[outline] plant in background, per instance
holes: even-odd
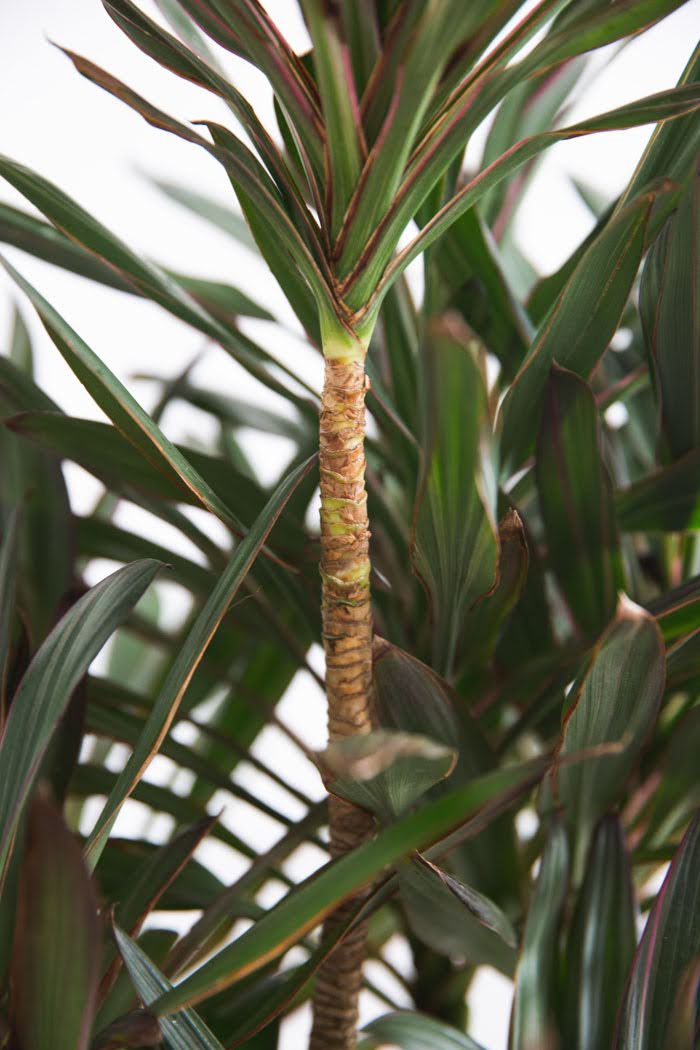
[[[203,129],[174,120],[87,59],[68,52],[79,71],[157,126],[201,147],[224,167],[245,219],[173,183],[164,190],[261,253],[325,364],[322,395],[241,328],[240,317],[274,318],[232,285],[178,273],[144,259],[41,175],[0,157],[0,173],[49,220],[0,205],[0,238],[82,276],[152,300],[225,349],[236,363],[287,402],[278,413],[198,386],[188,373],[164,382],[162,399],[150,417],[51,304],[8,264],[58,349],[113,425],[70,418],[32,380],[30,341],[19,318],[0,375],[3,408],[1,510],[0,970],[6,1043],[21,1050],[58,1048],[276,1046],[280,1016],[313,997],[312,1048],[355,1047],[363,959],[370,955],[403,984],[405,1011],[379,986],[389,1011],[364,1029],[361,1046],[471,1047],[465,998],[478,967],[489,964],[515,980],[511,1048],[691,1048],[696,1041],[700,910],[697,904],[700,584],[697,577],[700,473],[698,152],[700,148],[700,53],[696,49],[677,87],[570,126],[562,116],[591,51],[641,32],[681,5],[677,0],[547,0],[300,2],[312,49],[297,56],[257,0],[159,0],[160,23],[127,0],[103,0],[108,15],[152,59],[225,100],[238,130],[208,121]],[[592,232],[558,272],[540,279],[513,238],[513,219],[542,150],[569,137],[657,123],[627,190],[611,203],[580,187],[596,221]],[[254,743],[271,720],[303,749],[273,711],[294,676],[317,638],[324,640],[330,745],[317,760],[330,792],[327,810],[287,783]],[[240,798],[284,826],[278,843],[260,855],[208,812],[218,789]],[[220,446],[209,453],[172,444],[158,423],[173,399],[193,403],[219,421]],[[238,443],[240,429],[291,438],[295,452],[278,484],[267,491]],[[121,500],[136,503],[180,531],[200,552],[194,561],[119,526],[114,513]],[[224,54],[210,42],[259,68],[274,91],[278,130],[266,128],[230,78]],[[130,796],[184,827],[163,844],[114,837],[114,821]],[[163,563],[193,599],[184,625],[165,628],[150,585]],[[250,860],[244,875],[225,887],[192,855],[207,834]],[[78,462],[106,487],[91,515],[70,511],[60,460]],[[247,760],[305,804],[297,822],[236,777]],[[330,852],[328,865],[293,887],[284,863],[307,840]],[[185,792],[143,777],[156,752],[192,774]],[[187,512],[201,506],[230,530],[231,550],[222,550]],[[158,922],[158,909],[199,909],[199,918],[180,938]],[[383,949],[396,933],[411,946],[413,973],[396,973]],[[469,137],[495,111],[478,170],[464,168]],[[124,565],[88,591],[81,573],[94,557]],[[273,879],[290,887],[278,905],[264,912],[255,897]],[[404,270],[422,255],[425,292],[417,303]],[[86,828],[86,799],[102,800],[81,848],[68,829]],[[303,525],[319,478],[321,532]],[[114,634],[106,674],[89,671],[93,658]],[[130,749],[120,773],[107,760],[114,740]],[[537,831],[525,836],[518,814],[531,814],[535,789]],[[649,895],[650,879],[670,860],[659,895]],[[288,948],[299,944],[306,960],[282,966]],[[635,950],[639,907],[649,918]],[[230,941],[239,917],[253,923]]]

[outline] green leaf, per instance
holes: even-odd
[[[135,292],[135,288],[99,258],[72,241],[60,231],[49,224],[25,212],[0,202],[0,241],[19,248],[38,258],[43,259],[69,271],[123,291]]]
[[[327,185],[331,187],[329,224],[332,237],[337,235],[362,168],[360,133],[358,122],[359,103],[346,61],[346,45],[343,37],[340,10],[326,4],[321,0],[301,0],[313,48],[313,63],[321,101],[326,133],[326,144],[328,159]]]
[[[433,785],[450,776],[457,758],[457,752],[422,735],[386,730],[377,730],[371,733],[334,741],[318,755],[319,764],[330,773],[329,790],[372,812],[382,823],[389,824],[411,808]]]
[[[459,1031],[430,1016],[408,1011],[401,1011],[384,1015],[373,1021],[362,1029],[362,1033],[367,1037],[360,1042],[358,1050],[372,1050],[390,1044],[405,1050],[482,1050],[476,1042]]]
[[[30,335],[20,311],[15,307],[13,313],[13,323],[9,351],[9,359],[19,371],[31,377],[33,372],[33,352]]]
[[[141,1000],[148,1008],[163,994],[173,990],[173,986],[149,958],[127,934],[115,925],[114,934],[118,947],[130,976]],[[173,1050],[223,1050],[217,1039],[193,1010],[187,1009],[178,1013],[176,1018],[161,1018],[159,1023],[168,1045]]]
[[[161,1045],[162,1041],[162,1034],[158,1020],[145,1010],[139,1009],[119,1018],[96,1036],[91,1045],[91,1050],[122,1050],[123,1047],[136,1046],[140,1047]]]
[[[206,816],[196,823],[183,829],[168,842],[155,850],[128,885],[124,887],[115,911],[115,920],[127,929],[133,938],[137,935],[145,919],[157,906],[160,899],[189,863],[197,847],[211,831],[219,817]]]
[[[693,450],[675,462],[658,470],[616,493],[616,503],[618,522],[621,529],[627,532],[673,532],[700,529],[700,450]]]
[[[651,803],[651,809],[643,841],[645,847],[653,848],[665,844],[674,833],[686,823],[700,806],[700,784],[697,774],[697,758],[700,747],[700,706],[694,706],[682,716],[674,727],[661,760],[661,778]]]
[[[373,660],[373,691],[377,723],[381,726],[408,733],[424,733],[447,748],[457,750],[457,765],[448,782],[438,783],[430,794],[436,798],[448,791],[496,768],[496,757],[480,726],[467,709],[461,696],[431,669],[399,648],[375,636]],[[511,904],[517,896],[518,865],[512,821],[507,815],[490,824],[476,837],[458,845],[450,854],[450,861],[460,878],[501,903]],[[502,859],[498,866],[493,864],[494,855]]]
[[[522,595],[528,574],[529,558],[526,533],[521,519],[516,510],[510,508],[499,523],[498,532],[499,550],[497,584],[472,609],[468,615],[466,631],[470,640],[469,652],[467,658],[470,666],[487,666],[493,655],[503,623]]]
[[[69,501],[60,465],[54,457],[31,448],[7,431],[0,431],[0,521],[6,529],[8,520],[18,506],[22,507],[18,539],[17,564],[17,601],[32,647],[37,647],[54,624],[73,581],[73,542]],[[17,369],[9,359],[0,356],[0,414],[15,411],[15,398],[20,397],[42,409],[57,407],[34,384],[29,376]]]
[[[564,595],[577,623],[586,634],[597,635],[614,615],[621,578],[621,562],[618,546],[611,483],[601,455],[601,434],[596,403],[588,384],[573,373],[553,366],[544,394],[544,408],[537,441],[536,474],[540,508],[545,527],[549,562],[556,574]]]
[[[94,658],[118,625],[122,623],[151,582],[160,567],[160,562],[139,561],[120,569],[95,586],[72,606],[53,630],[32,660],[14,696],[0,745],[0,873],[4,873],[13,837],[42,759],[55,729],[67,706],[75,688]]]
[[[25,854],[21,873],[17,928],[14,942],[12,997],[17,1033],[24,1050],[84,1050],[88,1046],[97,993],[99,946],[98,900],[75,839],[66,827],[60,813],[52,803],[40,796],[34,802],[29,814]]]
[[[502,445],[506,469],[514,470],[529,453],[539,423],[547,380],[553,361],[586,379],[606,349],[616,329],[625,306],[642,257],[655,207],[659,207],[657,197],[663,202],[664,190],[637,199],[610,221],[581,258],[555,303],[540,325],[528,355],[506,396],[501,408],[503,428]]]
[[[297,887],[252,927],[169,993],[161,998],[155,1006],[157,1015],[167,1014],[210,996],[280,955],[331,912],[341,900],[353,895],[381,872],[415,849],[424,848],[467,820],[496,797],[539,777],[545,764],[541,759],[518,766],[512,766],[475,780],[410,814],[349,854],[332,862]]]
[[[104,861],[96,870],[95,876],[104,900],[112,904],[118,904],[131,884],[140,880],[142,872],[153,865],[163,847],[138,839],[122,839],[111,836],[105,850]],[[191,860],[165,890],[159,900],[159,908],[167,912],[193,910],[208,906],[223,889],[223,884],[198,860]],[[242,901],[239,911],[245,914],[251,903]],[[144,792],[140,800],[147,800],[151,792]],[[141,782],[134,797],[137,797],[145,782]],[[152,921],[156,921],[161,917],[155,913]],[[161,787],[161,793],[173,793]]]
[[[391,99],[387,112],[350,203],[338,246],[340,276],[345,277],[363,254],[366,246],[394,199],[432,94],[449,59],[449,53],[444,40],[449,39],[454,49],[468,36],[479,16],[472,5],[465,5],[459,0],[445,0],[420,12],[420,16],[404,39],[401,56],[394,80],[389,79],[388,89]],[[384,78],[390,78],[393,70],[381,69]]]
[[[252,253],[257,253],[256,244],[243,217],[226,205],[181,183],[168,179],[148,175],[149,181],[161,191],[164,195],[231,237],[238,243],[250,249]]]
[[[482,170],[495,161],[520,139],[551,129],[561,107],[585,70],[585,61],[579,58],[567,62],[551,73],[539,77],[520,80],[507,95],[499,107],[488,134],[480,164]],[[489,226],[493,228],[498,218],[497,235],[500,242],[511,222],[528,181],[527,172],[516,183],[506,187],[502,182],[487,194],[479,209]]]
[[[700,448],[700,173],[690,180],[678,206],[649,252],[642,275],[640,289],[640,308],[647,343],[653,362],[653,369],[660,410],[660,426],[672,458],[677,459],[690,450]]]
[[[4,724],[6,704],[6,682],[15,608],[15,594],[17,571],[19,509],[14,510],[5,524],[0,545],[0,722]]]
[[[309,159],[312,171],[320,181],[323,174],[323,149],[325,136],[316,86],[306,70],[303,63],[293,51],[262,6],[241,0],[234,0],[224,6],[216,4],[214,8],[200,0],[180,0],[181,5],[210,37],[235,54],[242,54],[265,74],[282,106],[287,113]]]
[[[308,283],[319,306],[334,312],[334,300],[331,294],[323,255],[311,250],[286,208],[273,183],[255,156],[242,141],[221,125],[208,121],[207,126],[212,135],[213,143],[149,103],[126,85],[88,60],[71,52],[65,52],[81,74],[128,105],[154,126],[201,147],[220,162],[254,211],[258,221],[273,229],[280,246]],[[256,229],[252,226],[246,206],[242,203],[247,220],[258,240]]]
[[[662,594],[646,604],[647,610],[655,616],[665,642],[674,641],[682,635],[690,633],[700,626],[700,576],[694,576],[678,586]]]
[[[507,377],[514,375],[521,363],[532,339],[533,330],[527,315],[520,304],[504,272],[503,258],[489,230],[480,218],[476,208],[471,208],[457,219],[438,242],[434,250],[436,264],[439,269],[441,294],[451,295],[454,307],[459,309],[464,319],[480,336],[489,350],[497,356]],[[385,315],[387,306],[386,301],[382,307]]]
[[[167,676],[155,701],[138,742],[110,794],[89,838],[85,852],[92,867],[96,864],[119,811],[165,738],[191,679],[238,590],[259,553],[269,533],[299,481],[307,474],[311,464],[310,460],[295,470],[280,484],[247,534],[237,547],[204,606],[195,619],[168,672]]]
[[[565,703],[558,754],[559,758],[602,745],[612,745],[620,750],[579,762],[552,767],[551,790],[562,805],[575,845],[573,852],[574,883],[580,881],[590,837],[599,818],[617,801],[638,759],[647,737],[655,723],[665,685],[665,652],[661,636],[653,617],[623,597],[615,619],[601,637],[588,658],[587,665],[571,688]]]
[[[455,659],[467,611],[496,582],[498,543],[494,518],[496,501],[493,438],[485,376],[475,343],[448,317],[434,323],[429,330],[425,355],[425,415],[424,464],[414,519],[414,566],[431,599],[434,666],[449,674]]]
[[[411,859],[398,865],[398,877],[399,889],[410,926],[421,941],[441,954],[465,960],[468,966],[490,965],[511,977],[515,966],[517,937],[509,919],[493,901],[416,853]]]
[[[671,1023],[676,993],[685,977],[688,966],[700,955],[700,884],[697,876],[700,869],[700,812],[693,820],[675,854],[673,861],[651,911],[633,965],[617,1033],[616,1050],[655,1050],[663,1045]]]
[[[4,260],[0,260],[13,278],[30,299],[55,344],[70,367],[97,403],[125,436],[146,458],[157,469],[175,475],[198,499],[201,504],[240,534],[244,530],[237,518],[196,470],[167,438],[121,383],[100,359],[39,293]]]
[[[4,421],[14,433],[34,442],[47,453],[53,452],[80,465],[100,480],[111,490],[139,502],[139,494],[154,500],[201,506],[202,500],[198,490],[186,484],[182,476],[184,462],[210,491],[235,492],[235,502],[241,516],[251,521],[265,505],[265,493],[256,483],[225,460],[182,446],[172,445],[164,438],[169,458],[157,463],[145,457],[119,429],[104,423],[70,417],[61,413],[25,412]],[[284,545],[298,546],[302,526],[297,522],[297,529],[284,527]],[[235,531],[238,536],[246,530],[240,524]]]
[[[569,127],[538,134],[520,142],[489,167],[467,182],[433,217],[413,240],[390,261],[402,232],[417,210],[437,176],[428,177],[435,165],[415,161],[392,205],[390,213],[370,241],[354,273],[348,278],[345,290],[347,302],[358,308],[369,306],[371,314],[377,310],[386,291],[399,274],[420,254],[433,244],[452,224],[456,219],[479,201],[485,193],[549,146],[556,142],[609,130],[618,130],[681,117],[700,108],[700,85],[689,85],[640,100]],[[432,159],[440,156],[437,149]]]
[[[633,175],[617,206],[620,210],[632,198],[648,188],[655,180],[664,177],[683,182],[693,173],[695,159],[700,141],[700,113],[695,111],[675,121],[662,123],[655,128]],[[695,48],[678,82],[678,87],[700,82],[700,42]]]
[[[552,822],[549,827],[547,838],[527,917],[522,948],[515,979],[515,995],[511,1019],[509,1050],[553,1050],[559,1043],[555,1017],[558,950],[563,907],[566,899],[569,863],[566,831],[560,823]]]
[[[630,862],[621,825],[617,816],[608,814],[599,824],[588,856],[584,881],[579,894],[565,953],[567,970],[564,1016],[567,1045],[574,1046],[579,1050],[591,1050],[611,1046],[616,1019],[624,991],[626,978],[636,948],[635,901]]]
[[[187,291],[193,299],[206,309],[211,316],[228,326],[233,325],[238,317],[250,317],[261,320],[274,321],[274,316],[266,309],[251,299],[239,289],[227,283],[189,276],[173,270],[164,271]]]

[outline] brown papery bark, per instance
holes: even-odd
[[[364,351],[326,358],[320,427],[322,619],[325,653],[329,735],[331,741],[371,731],[372,619],[370,601],[369,533],[364,475],[365,391]],[[367,930],[363,923],[351,931],[319,969],[314,997],[314,1017],[310,1050],[351,1050],[356,1044],[359,999]],[[364,842],[373,831],[373,820],[368,814],[340,798],[329,796],[330,852],[335,858]],[[324,923],[323,938],[328,938],[349,918],[361,898],[348,900]]]

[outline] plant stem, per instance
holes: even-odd
[[[323,638],[326,657],[326,685],[330,741],[371,730],[372,618],[370,600],[369,532],[364,474],[365,400],[366,382],[364,363],[367,342],[336,329],[324,333],[325,370],[320,422],[321,553]],[[320,968],[316,982],[311,1050],[351,1050],[356,1044],[358,1005],[367,932],[362,924],[351,931]],[[368,814],[340,798],[329,796],[330,853],[334,858],[361,844],[372,832],[374,822]],[[343,923],[357,904],[357,898],[345,902],[324,924],[323,937],[329,936],[338,923]]]

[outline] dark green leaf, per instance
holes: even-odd
[[[434,665],[444,672],[450,673],[468,609],[496,583],[498,544],[495,522],[495,454],[491,446],[492,429],[483,363],[478,360],[478,345],[449,317],[436,322],[429,331],[426,346],[424,467],[415,514],[414,537],[414,565],[429,594],[432,608]]]
[[[163,1036],[159,1023],[156,1018],[145,1010],[138,1009],[118,1019],[97,1035],[91,1045],[91,1050],[121,1050],[125,1047],[135,1047],[156,1046],[162,1043]]]
[[[192,677],[232,601],[260,551],[269,533],[299,481],[305,476],[311,466],[308,461],[287,477],[278,487],[244,539],[240,542],[204,606],[195,619],[189,632],[174,660],[151,711],[138,742],[107,801],[91,833],[86,852],[92,867],[96,864],[110,830],[123,804],[141,777],[166,735]]]
[[[690,181],[675,211],[649,252],[642,275],[640,290],[640,307],[647,344],[654,363],[653,371],[658,393],[661,429],[673,460],[700,446],[700,285],[700,172]]]
[[[330,775],[330,790],[370,811],[387,825],[409,810],[416,801],[438,782],[449,777],[454,767],[457,755],[455,751],[422,735],[386,730],[377,730],[369,734],[351,737],[331,743],[318,757],[319,763]]]
[[[688,821],[696,809],[700,807],[700,781],[697,774],[698,756],[700,749],[700,706],[694,706],[678,720],[669,739],[661,764],[661,780],[652,800],[648,824],[645,830],[644,844],[652,848],[663,845],[680,828]]]
[[[700,955],[700,881],[697,874],[700,869],[700,813],[696,815],[678,849],[651,911],[634,962],[619,1025],[616,1044],[617,1050],[655,1050],[663,1045],[672,1020],[676,993],[686,975],[686,968]]]
[[[647,737],[655,723],[665,683],[665,652],[658,626],[649,614],[623,597],[615,619],[596,644],[583,671],[571,688],[566,700],[558,755],[562,758],[580,751],[605,745],[613,745],[613,752],[552,768],[551,784],[555,797],[561,802],[575,842],[573,868],[575,882],[579,882],[584,870],[584,860],[592,832],[598,820],[617,799],[638,759]]]
[[[173,986],[135,942],[130,939],[118,926],[114,926],[114,934],[119,950],[140,998],[147,1008],[165,992],[172,991]],[[171,1050],[223,1050],[217,1039],[193,1010],[187,1009],[179,1012],[176,1018],[160,1018],[160,1027]]]
[[[515,965],[516,934],[508,918],[491,900],[418,854],[398,866],[398,879],[399,889],[409,922],[415,934],[426,944],[441,954],[465,960],[468,965],[490,965],[511,976]]]
[[[420,849],[439,839],[454,827],[463,824],[478,810],[496,797],[537,776],[545,764],[537,760],[520,766],[510,767],[477,779],[410,814],[382,832],[374,839],[328,865],[296,888],[252,927],[158,1002],[156,1012],[159,1016],[204,999],[277,957],[321,921],[342,900],[355,893],[381,872],[415,849]]]
[[[24,676],[13,699],[0,747],[0,872],[4,872],[12,840],[25,803],[55,727],[66,709],[73,691],[90,664],[115,629],[127,616],[153,579],[160,566],[156,561],[139,561],[117,571],[90,590],[64,616],[40,648]]]
[[[650,193],[633,202],[607,225],[581,258],[554,305],[541,323],[529,354],[509,390],[502,407],[503,431],[502,445],[507,468],[513,470],[529,453],[539,422],[545,387],[553,361],[585,378],[589,375],[615,332],[635,278],[648,235],[657,194]],[[660,190],[658,195],[663,201],[664,193]]]
[[[381,1016],[362,1029],[367,1038],[363,1039],[359,1045],[359,1050],[373,1050],[388,1044],[399,1047],[403,1050],[481,1050],[480,1046],[467,1036],[432,1017],[407,1011],[402,1011]]]
[[[615,516],[610,480],[601,456],[601,436],[595,399],[588,385],[575,374],[554,366],[544,393],[544,408],[537,442],[536,474],[541,512],[545,526],[549,560],[576,621],[586,634],[595,635],[605,627],[614,614],[621,577],[621,563],[617,540]]]
[[[579,894],[565,955],[567,968],[564,1016],[567,1044],[580,1050],[597,1050],[611,1045],[617,1016],[625,986],[626,977],[636,948],[635,903],[630,863],[620,822],[616,816],[608,815],[598,826],[587,861],[585,878]]]
[[[47,799],[40,797],[34,801],[29,814],[25,856],[22,869],[13,962],[13,1000],[17,1031],[23,1050],[83,1050],[87,1047],[96,1003],[99,949],[98,899],[82,858],[78,843],[67,829],[59,812]]]
[[[675,462],[615,493],[618,522],[624,532],[671,532],[700,529],[700,451],[693,450]]]
[[[511,1017],[510,1050],[555,1050],[559,1043],[555,1018],[558,951],[562,911],[566,897],[569,865],[566,832],[560,823],[554,822],[549,825],[548,835],[527,917],[522,948],[515,977],[515,995]]]

